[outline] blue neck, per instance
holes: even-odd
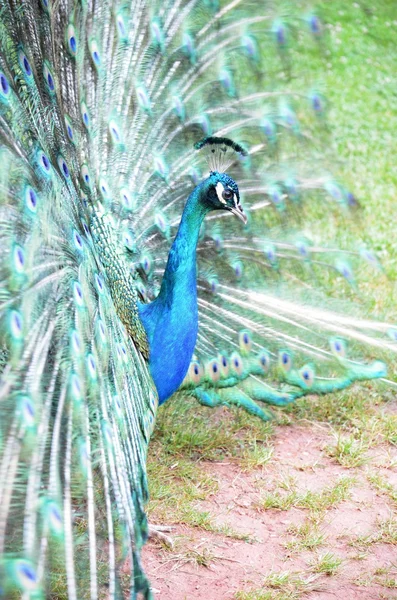
[[[148,337],[150,349],[149,368],[158,392],[160,405],[177,390],[186,375],[196,344],[198,325],[196,259],[196,250],[201,224],[210,208],[205,202],[205,181],[192,192],[187,201],[176,237],[171,248],[158,297],[149,305],[139,305],[139,313]]]
[[[205,216],[209,210],[200,200],[200,185],[192,193],[187,200],[176,237],[173,243],[169,253],[167,264],[164,274],[160,291],[156,301],[161,300],[168,303],[182,299],[177,294],[189,283],[189,292],[192,283],[194,282],[194,292],[196,296],[196,250],[200,229]]]

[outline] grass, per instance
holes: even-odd
[[[311,574],[304,574],[288,571],[282,571],[278,572],[274,571],[269,573],[265,579],[260,590],[253,590],[246,592],[238,592],[235,596],[236,600],[297,600],[312,591],[318,589],[317,582],[318,576]]]
[[[362,466],[369,460],[365,453],[370,448],[369,444],[362,439],[356,439],[352,436],[345,436],[337,435],[337,440],[335,446],[328,446],[326,449],[328,455],[334,458],[341,465],[347,468],[353,468]]]
[[[285,547],[291,552],[300,552],[304,550],[313,550],[325,544],[326,537],[325,534],[319,530],[319,527],[308,520],[300,525],[293,525],[288,528],[287,533],[294,537],[292,539],[285,543]]]
[[[394,80],[396,15],[394,0],[380,0],[375,3],[326,0],[319,3],[319,13],[327,26],[323,52],[307,44],[307,38],[298,38],[290,54],[295,73],[304,73],[304,80],[292,82],[297,89],[311,83],[326,94],[328,133],[320,122],[312,128],[313,137],[324,138],[321,158],[359,199],[362,208],[350,218],[346,215],[332,216],[322,208],[313,208],[309,216],[323,239],[345,245],[354,248],[354,239],[364,237],[382,260],[384,273],[359,270],[360,284],[359,304],[368,300],[368,314],[396,319],[395,298],[397,275],[397,241],[391,216],[395,211],[397,172],[391,153],[397,128],[397,93]],[[324,448],[325,457],[337,468],[354,469],[354,477],[344,477],[316,492],[298,489],[293,478],[280,479],[274,489],[260,492],[257,503],[259,511],[277,511],[304,515],[304,522],[286,527],[286,537],[280,541],[287,552],[308,562],[308,570],[270,572],[259,589],[238,591],[235,600],[292,600],[303,597],[317,585],[317,578],[335,577],[342,569],[342,559],[334,554],[324,527],[331,509],[350,499],[353,486],[364,480],[392,510],[396,508],[397,490],[377,469],[373,450],[390,451],[389,469],[396,466],[394,450],[397,445],[397,415],[390,414],[386,401],[395,399],[393,391],[378,383],[367,383],[324,397],[305,397],[283,411],[275,411],[277,424],[294,427],[298,423],[306,425],[309,436],[318,424],[335,434],[335,441]],[[220,408],[213,412],[177,394],[159,413],[158,422],[149,455],[149,478],[151,489],[150,516],[163,522],[182,523],[221,535],[252,542],[252,536],[243,534],[226,525],[223,529],[216,526],[210,510],[199,512],[200,501],[210,502],[218,490],[216,478],[209,475],[211,463],[231,463],[249,477],[265,478],[275,459],[276,434],[273,424],[265,424],[237,409]],[[363,567],[363,581],[376,583],[391,590],[395,588],[395,572],[366,572],[366,559],[376,544],[397,545],[397,525],[393,515],[387,519],[379,520],[370,534],[353,536],[349,543]],[[352,291],[344,288],[343,294],[352,298]],[[305,124],[305,113],[299,115]]]
[[[395,564],[391,563],[384,567],[376,569],[373,573],[363,578],[358,578],[355,583],[359,586],[366,587],[370,585],[375,582],[385,588],[392,589],[397,589],[397,578],[395,577],[397,574],[397,569]],[[381,595],[380,598],[385,598],[388,596]]]
[[[274,452],[274,448],[270,445],[263,445],[263,443],[258,443],[254,440],[253,446],[243,450],[243,452],[239,461],[242,469],[246,471],[251,471],[264,466],[269,463],[272,457]]]
[[[392,516],[389,518],[378,521],[376,530],[373,534],[362,536],[357,536],[350,541],[350,546],[355,548],[364,549],[379,543],[386,544],[393,546],[397,545],[397,519]]]
[[[323,574],[329,576],[335,575],[338,571],[343,561],[332,553],[330,551],[325,553],[317,556],[311,563],[311,567],[314,572],[319,574]]]
[[[338,482],[331,486],[326,487],[319,492],[308,491],[299,494],[296,489],[290,489],[286,494],[278,490],[262,494],[258,504],[259,507],[265,510],[271,509],[288,510],[292,507],[310,510],[313,513],[321,513],[335,506],[344,500],[348,499],[350,495],[350,489],[355,482],[355,478],[343,477]]]
[[[168,523],[182,523],[195,527],[201,527],[209,531],[215,531],[208,513],[201,513],[195,507],[198,500],[205,500],[217,491],[217,481],[200,468],[200,463],[204,461],[239,461],[243,470],[251,471],[264,466],[271,458],[273,449],[269,442],[273,425],[260,423],[256,418],[236,410],[230,412],[221,410],[219,420],[208,419],[208,410],[190,399],[168,404],[160,413],[159,423],[150,450],[148,465],[151,499],[149,506],[149,515]]]
[[[397,506],[397,489],[389,482],[377,472],[372,472],[367,475],[368,480],[373,487],[378,491],[384,494],[390,498],[395,506]]]

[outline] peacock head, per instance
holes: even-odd
[[[220,173],[216,171],[212,171],[206,183],[207,192],[206,195],[206,200],[210,205],[213,210],[225,210],[229,211],[240,219],[245,224],[247,223],[247,219],[240,202],[240,196],[238,187],[235,181],[230,176],[225,173]]]
[[[210,176],[202,183],[202,191],[204,194],[204,201],[211,210],[227,210],[236,216],[246,224],[247,219],[240,202],[240,196],[238,187],[236,183],[225,171],[235,161],[237,156],[246,156],[247,152],[243,147],[228,138],[221,137],[209,136],[195,144],[195,148],[206,153],[207,162],[210,168]]]

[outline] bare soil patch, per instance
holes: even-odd
[[[397,527],[395,519],[395,503],[391,497],[371,483],[370,476],[374,469],[392,486],[397,484],[397,474],[392,461],[397,458],[397,448],[377,446],[364,466],[347,469],[329,456],[326,450],[335,440],[326,429],[316,425],[305,426],[295,425],[291,427],[278,427],[274,439],[274,453],[270,462],[261,468],[245,472],[233,458],[220,462],[200,462],[196,466],[214,476],[218,483],[218,490],[205,500],[196,502],[197,511],[208,511],[212,516],[212,524],[220,533],[176,524],[172,533],[176,546],[171,550],[151,541],[143,551],[143,562],[156,596],[159,600],[218,600],[236,598],[293,599],[302,597],[321,600],[335,599],[354,600],[397,599]],[[334,570],[324,559],[328,555],[338,563]],[[286,572],[287,576],[284,583],[271,575]]]

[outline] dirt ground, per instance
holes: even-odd
[[[156,542],[148,542],[143,554],[143,562],[157,600],[217,600],[237,598],[244,600],[282,600],[304,598],[311,600],[356,600],[397,599],[397,523],[395,519],[396,500],[391,491],[397,488],[397,447],[381,446],[372,451],[365,465],[355,468],[344,468],[324,451],[334,440],[327,429],[312,424],[308,426],[278,427],[274,439],[274,453],[270,462],[261,468],[245,472],[233,460],[221,462],[201,462],[198,467],[210,473],[218,481],[218,490],[204,501],[197,501],[197,510],[210,512],[216,525],[228,535],[177,525],[173,528],[174,548],[170,549]],[[382,486],[370,479],[375,470],[382,479]]]

